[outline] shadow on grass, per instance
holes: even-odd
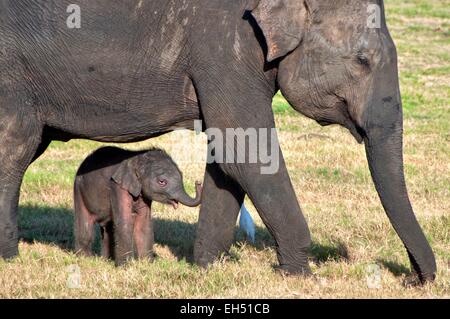
[[[350,259],[348,249],[346,245],[342,241],[337,240],[330,243],[329,244],[325,244],[313,242],[310,249],[310,255],[312,256],[315,263],[320,265],[328,261],[337,261],[335,262],[343,261],[347,261]]]
[[[38,242],[56,245],[62,249],[68,251],[73,251],[73,244],[74,240],[73,231],[73,211],[65,208],[58,208],[42,206],[30,206],[26,205],[19,208],[19,236],[21,240],[31,243]],[[168,247],[173,254],[180,260],[184,259],[189,262],[193,262],[193,249],[196,233],[197,225],[180,221],[154,218],[155,243]],[[345,245],[340,242],[332,242],[328,244],[313,242],[310,250],[310,254],[313,260],[319,264],[331,260],[337,261],[344,260],[348,260],[348,251]],[[269,247],[274,247],[275,243],[269,232],[264,227],[256,227],[255,243],[250,245],[254,247],[258,250],[263,250]],[[93,248],[95,253],[99,254],[100,250],[100,238],[99,231],[97,228],[97,233]],[[237,242],[245,242],[245,234],[237,228],[235,238]]]
[[[380,259],[376,261],[390,271],[394,276],[399,277],[403,275],[410,275],[411,273],[410,269],[404,265],[390,260],[382,259]]]
[[[68,251],[73,249],[73,212],[67,209],[42,206],[27,206],[20,206],[18,219],[19,229],[19,239],[29,243],[39,242],[56,245],[62,249]]]
[[[155,218],[153,221],[154,225],[155,241],[158,244],[168,247],[172,254],[176,256],[178,260],[185,260],[191,264],[193,261],[193,249],[196,233],[197,225],[175,220]]]

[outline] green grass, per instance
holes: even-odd
[[[398,15],[411,18],[421,17],[434,18],[444,19],[448,19],[450,14],[450,3],[448,0],[436,1],[410,0],[408,1],[394,0],[389,1],[384,1],[388,12]]]
[[[249,297],[323,298],[328,297],[411,298],[450,297],[450,88],[450,40],[449,36],[450,2],[446,0],[386,0],[385,4],[391,33],[398,47],[401,85],[405,118],[405,169],[410,196],[417,216],[435,252],[439,269],[436,283],[422,288],[406,289],[400,284],[409,271],[409,262],[403,246],[386,217],[370,178],[363,147],[355,142],[348,132],[338,127],[324,128],[296,113],[279,94],[273,104],[283,150],[292,181],[313,236],[313,244],[310,251],[310,264],[317,277],[309,279],[281,277],[271,269],[276,262],[274,242],[248,199],[247,204],[258,226],[255,245],[246,244],[244,235],[237,230],[230,257],[224,257],[207,271],[190,264],[199,210],[183,207],[176,211],[160,204],[154,204],[154,214],[157,258],[155,262],[137,261],[123,268],[115,268],[111,262],[98,257],[88,258],[78,257],[73,254],[73,235],[72,182],[77,168],[86,155],[102,144],[88,141],[55,142],[43,156],[27,170],[22,188],[19,217],[20,235],[20,256],[11,262],[0,261],[0,297],[114,297],[148,298]],[[192,194],[194,181],[203,178],[203,161],[191,161],[182,157],[192,153],[205,154],[205,136],[191,138],[190,143],[179,143],[180,136],[173,133],[142,143],[127,145],[132,148],[162,146],[175,157],[184,173],[188,189]],[[368,289],[367,282],[368,267],[376,263],[381,271],[381,289]],[[81,285],[79,289],[68,289],[69,265],[80,267]],[[94,249],[99,250],[98,237]]]

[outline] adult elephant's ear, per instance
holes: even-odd
[[[256,2],[250,10],[253,17],[254,17],[265,36],[268,48],[267,61],[270,62],[280,57],[284,56],[298,47],[303,37],[305,30],[308,13],[306,2],[302,0],[261,0]]]
[[[112,180],[116,183],[123,189],[127,190],[133,197],[138,197],[141,193],[142,186],[139,180],[132,160],[127,160],[122,162],[117,170],[112,177]]]

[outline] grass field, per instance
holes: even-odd
[[[420,288],[403,288],[402,279],[409,273],[409,263],[404,249],[384,213],[370,177],[363,148],[345,130],[338,127],[324,128],[292,111],[279,95],[273,103],[282,146],[297,195],[309,223],[313,238],[310,263],[316,279],[285,278],[275,273],[271,267],[277,262],[272,239],[248,200],[247,205],[258,225],[256,245],[245,243],[243,235],[237,231],[236,243],[232,248],[232,258],[218,262],[207,271],[190,264],[198,214],[198,209],[180,207],[176,212],[170,207],[154,204],[154,215],[158,258],[153,264],[145,261],[134,262],[123,268],[115,268],[113,263],[99,258],[83,258],[75,256],[71,249],[73,244],[72,185],[75,172],[84,157],[101,144],[88,141],[72,141],[68,143],[53,143],[49,149],[27,172],[22,188],[20,206],[20,256],[10,262],[0,261],[0,297],[79,297],[184,298],[214,297],[359,298],[387,298],[450,297],[450,23],[450,0],[385,0],[390,28],[398,48],[405,116],[405,161],[407,182],[414,209],[437,257],[438,273],[436,283]],[[192,195],[194,182],[203,176],[204,162],[184,156],[205,153],[205,136],[176,132],[147,142],[126,146],[135,149],[153,145],[164,147],[178,162],[185,176],[188,189]],[[375,266],[380,268],[380,286],[369,288],[367,278]],[[80,288],[69,288],[67,284],[75,267],[79,267],[81,282]],[[187,143],[179,143],[182,137]]]

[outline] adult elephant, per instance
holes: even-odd
[[[0,5],[0,119],[1,145],[0,162],[0,255],[8,259],[18,253],[17,207],[20,184],[27,166],[43,152],[51,140],[82,138],[108,142],[134,142],[165,133],[179,127],[192,128],[194,119],[204,119],[205,128],[274,128],[271,100],[279,88],[297,111],[323,124],[339,124],[349,129],[358,141],[364,141],[373,179],[387,214],[406,248],[413,267],[421,282],[434,279],[436,269],[434,256],[412,210],[405,185],[402,155],[402,114],[395,47],[386,26],[382,1],[354,0],[193,0],[189,1],[145,0],[110,1],[106,0],[77,0],[78,7],[70,6],[71,0],[1,0]],[[259,173],[263,163],[211,163],[207,167],[194,257],[197,263],[205,266],[230,247],[237,215],[245,193],[251,198],[264,222],[276,241],[281,270],[291,273],[310,273],[307,258],[310,236],[280,152],[278,171],[270,176]],[[377,5],[380,10],[379,28],[368,28],[368,5]]]

